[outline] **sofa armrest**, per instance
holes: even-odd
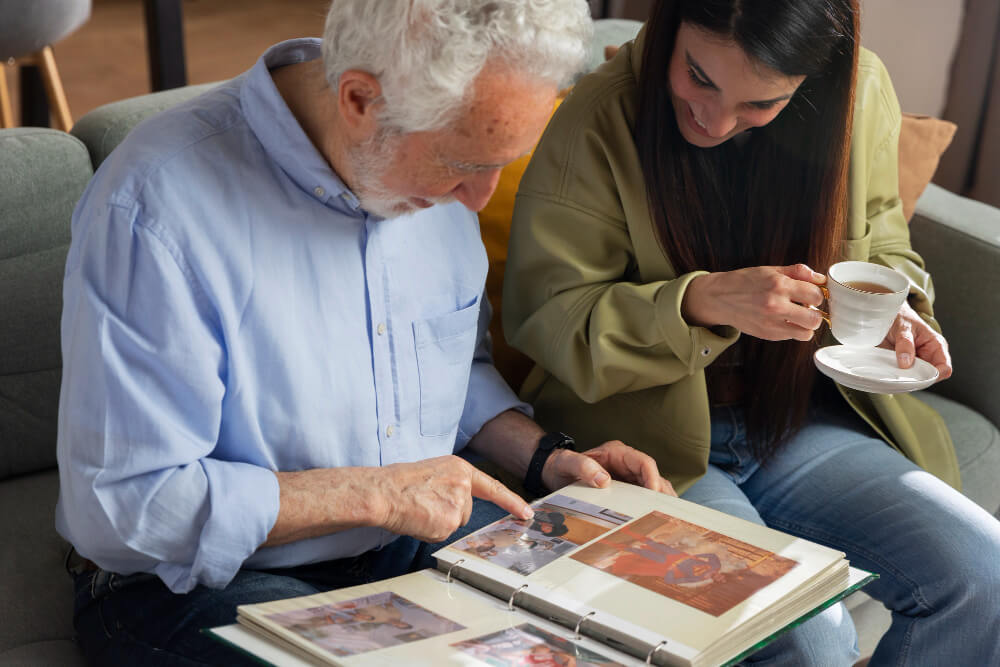
[[[954,370],[952,378],[935,386],[935,391],[975,409],[996,425],[1000,425],[1000,402],[996,399],[1000,388],[1000,354],[997,349],[996,333],[1000,328],[1000,209],[956,195],[931,183],[918,201],[915,215],[910,224],[912,246],[924,258],[935,285],[935,313],[950,344]]]

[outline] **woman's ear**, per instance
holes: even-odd
[[[620,46],[614,45],[608,45],[604,47],[604,54],[605,60],[609,60],[613,58],[617,54],[620,49]]]

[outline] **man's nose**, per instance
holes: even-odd
[[[488,202],[496,188],[501,170],[497,168],[477,173],[466,178],[458,187],[454,193],[455,198],[470,210],[476,212],[482,210]]]

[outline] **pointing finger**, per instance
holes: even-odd
[[[492,502],[516,517],[525,520],[531,519],[534,515],[533,510],[522,498],[502,484],[501,482],[477,469],[470,466],[471,492],[472,496]]]

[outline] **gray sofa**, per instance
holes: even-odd
[[[78,122],[71,135],[52,130],[26,128],[0,131],[0,505],[3,530],[0,548],[0,665],[72,665],[84,663],[72,639],[72,585],[62,565],[66,547],[53,528],[53,512],[58,490],[55,448],[60,367],[59,328],[63,266],[70,236],[71,211],[96,167],[140,119],[203,91],[208,86],[195,86],[118,102],[93,111]],[[944,415],[958,449],[966,494],[994,514],[1000,505],[1000,434],[1000,404],[994,396],[1000,388],[1000,359],[991,337],[1000,324],[1000,210],[966,200],[931,185],[921,199],[912,226],[913,244],[927,259],[938,288],[938,314],[952,345],[956,375],[923,397]],[[886,611],[860,594],[850,601],[866,655],[889,622]],[[624,41],[616,21],[599,28],[596,46]]]

